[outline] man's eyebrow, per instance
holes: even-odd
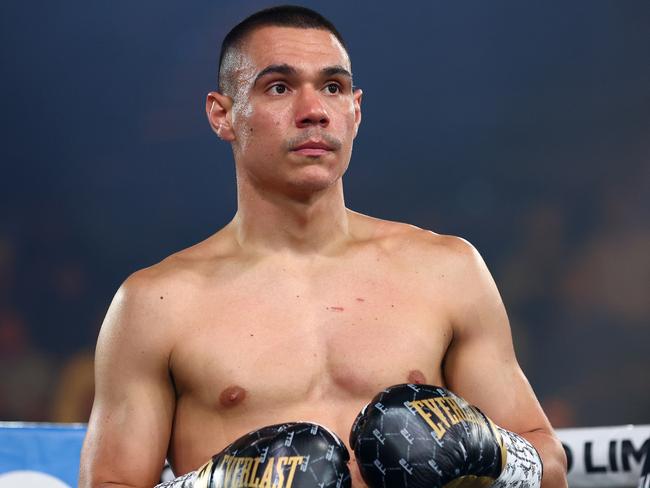
[[[262,70],[256,75],[253,85],[255,85],[259,79],[267,75],[275,73],[280,74],[289,75],[293,75],[297,74],[296,69],[291,66],[287,64],[274,64],[268,66]]]
[[[342,75],[352,79],[352,73],[344,67],[339,65],[331,66],[325,68],[321,70],[324,76],[329,77],[331,76]]]
[[[296,75],[297,71],[295,68],[285,63],[286,64],[272,64],[261,70],[256,76],[254,80],[253,85],[257,83],[259,79],[270,74]],[[321,71],[322,75],[326,77],[341,75],[352,79],[352,75],[351,72],[342,66],[338,65],[325,67]]]

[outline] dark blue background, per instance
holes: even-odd
[[[635,377],[650,365],[647,355],[649,311],[622,320],[614,309],[589,315],[566,303],[564,289],[571,289],[571,270],[608,231],[638,234],[648,227],[650,96],[650,3],[646,1],[495,2],[348,2],[302,2],[332,19],[347,40],[356,84],[364,90],[363,121],[345,182],[348,206],[359,211],[469,238],[483,254],[505,296],[522,364],[544,402],[560,401],[571,414],[571,422],[598,424],[649,421],[648,379]],[[204,116],[204,96],[214,88],[220,39],[239,20],[272,1],[124,1],[70,2],[4,2],[0,7],[2,70],[2,130],[0,192],[0,238],[10,250],[1,305],[22,319],[31,348],[59,363],[94,344],[98,325],[116,287],[130,273],[210,235],[229,220],[235,210],[234,170],[230,148],[211,133]],[[635,398],[618,409],[593,409],[591,392],[620,376],[634,379],[606,387]],[[523,279],[539,283],[540,291],[517,296],[518,283],[508,271],[519,258]],[[547,226],[550,226],[553,274],[543,258]]]

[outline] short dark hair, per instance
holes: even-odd
[[[327,30],[333,34],[347,52],[343,38],[334,25],[328,20],[316,11],[301,6],[287,5],[282,5],[261,10],[249,16],[232,28],[222,42],[219,60],[218,83],[219,89],[223,94],[225,90],[225,82],[228,77],[223,64],[224,58],[230,50],[238,47],[245,38],[258,28],[269,26],[291,27],[298,28]]]

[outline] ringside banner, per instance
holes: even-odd
[[[46,424],[11,422],[0,422],[0,488],[72,488],[77,486],[80,450],[87,427],[82,424]]]
[[[642,465],[650,450],[650,425],[627,425],[625,426],[559,429],[557,433],[563,443],[568,459],[568,473],[570,488],[595,487],[611,488],[618,487],[638,487]]]

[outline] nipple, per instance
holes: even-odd
[[[413,384],[426,384],[426,379],[424,375],[421,371],[416,369],[417,370],[411,370],[408,375],[407,379],[408,383]]]
[[[220,404],[226,407],[231,407],[236,405],[242,402],[246,395],[246,391],[242,388],[238,386],[234,385],[235,386],[230,386],[223,390],[220,396]]]

